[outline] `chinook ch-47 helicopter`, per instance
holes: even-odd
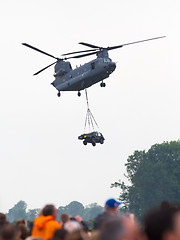
[[[62,91],[78,91],[78,96],[82,96],[81,95],[80,91],[85,89],[101,81],[100,86],[105,87],[106,86],[103,80],[109,77],[110,74],[114,71],[116,67],[116,63],[112,61],[109,57],[108,51],[120,48],[129,45],[157,39],[165,37],[165,36],[158,37],[139,41],[124,44],[105,48],[94,45],[88,43],[80,42],[79,44],[83,45],[92,49],[67,53],[61,55],[65,58],[59,58],[45,52],[26,43],[22,43],[23,45],[32,49],[55,59],[56,61],[44,68],[34,74],[35,76],[51,66],[55,64],[55,75],[54,73],[55,80],[51,83],[58,91],[58,97],[60,97]],[[88,56],[96,54],[97,58],[79,67],[72,69],[70,62],[65,60],[76,58],[79,58]],[[76,55],[80,53],[80,55]]]

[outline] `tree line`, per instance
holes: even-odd
[[[91,220],[95,218],[96,216],[102,212],[103,212],[103,207],[95,203],[90,204],[84,207],[85,206],[81,203],[77,201],[73,201],[68,204],[69,205],[64,206],[60,206],[58,209],[58,217],[56,218],[60,219],[60,215],[63,213],[66,213],[74,217],[78,215],[79,215],[85,220]],[[37,217],[40,210],[39,208],[33,209],[27,209],[27,205],[25,201],[21,200],[13,206],[8,212],[6,215],[9,222],[13,222],[17,220],[18,219],[23,218],[29,221],[32,221]]]
[[[122,211],[127,212],[134,213],[139,219],[151,208],[157,206],[160,202],[165,200],[179,205],[180,201],[180,141],[172,141],[170,142],[164,142],[161,144],[156,144],[151,147],[148,151],[135,151],[133,155],[129,156],[125,165],[127,173],[125,175],[129,183],[127,184],[120,180],[112,184],[111,187],[116,187],[120,188],[120,193],[119,200],[123,202]]]

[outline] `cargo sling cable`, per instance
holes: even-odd
[[[84,134],[83,134],[79,136],[78,137],[79,140],[83,140],[83,144],[86,145],[89,143],[90,143],[94,146],[96,146],[96,142],[97,143],[103,144],[105,139],[103,135],[99,131],[99,127],[94,117],[89,108],[89,105],[87,91],[85,88],[86,99],[87,105],[87,110],[84,129]],[[88,134],[86,131],[86,130],[88,124],[89,130]],[[96,130],[95,132],[95,125],[98,129],[98,131]]]
[[[84,133],[85,133],[87,125],[88,124],[89,129],[89,133],[91,130],[91,126],[94,132],[95,127],[93,126],[96,125],[99,130],[99,127],[94,117],[89,108],[89,104],[88,100],[87,89],[85,89],[86,98],[87,106],[87,111],[85,120]]]

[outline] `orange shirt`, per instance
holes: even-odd
[[[61,228],[61,225],[52,217],[54,216],[43,216],[43,215],[38,217],[34,220],[32,232],[31,236],[35,237],[39,237],[45,239],[43,240],[48,240],[52,238],[56,230]]]

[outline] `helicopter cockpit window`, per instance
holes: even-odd
[[[102,60],[105,62],[111,62],[111,59],[110,58],[106,58]]]
[[[72,69],[72,67],[70,63],[69,64],[69,68]]]

